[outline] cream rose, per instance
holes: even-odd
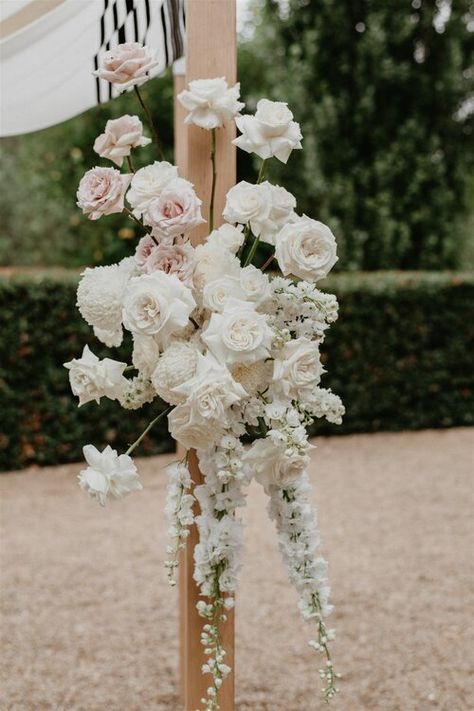
[[[273,185],[265,181],[262,185],[268,186],[270,197],[271,205],[268,217],[262,228],[260,239],[268,244],[275,245],[275,236],[280,229],[288,222],[293,221],[297,217],[294,211],[296,207],[296,199],[291,193],[281,186]]]
[[[206,284],[223,276],[238,277],[240,270],[240,262],[238,258],[226,249],[213,241],[196,247],[195,252],[196,263],[194,268],[193,281],[197,293],[202,292]]]
[[[215,421],[208,420],[196,414],[187,401],[178,405],[172,410],[168,416],[169,431],[173,438],[186,448],[206,449],[213,445],[222,435],[224,429],[218,425],[217,426]]]
[[[153,199],[147,206],[143,216],[144,222],[153,228],[154,234],[170,239],[182,234],[186,234],[199,225],[205,222],[201,214],[201,206],[202,202],[197,196],[191,183],[181,178],[176,178],[163,189],[160,197]]]
[[[227,194],[225,207],[223,213],[224,218],[231,223],[249,224],[254,235],[258,236],[265,229],[265,225],[269,218],[271,206],[271,195],[267,184],[253,185],[245,181],[241,181],[230,189]]]
[[[178,169],[173,165],[166,161],[155,161],[154,163],[138,170],[132,177],[130,188],[127,194],[127,200],[133,209],[134,214],[138,219],[146,209],[149,203],[156,198],[160,196],[165,187],[175,179],[178,178]]]
[[[227,302],[222,313],[213,313],[208,325],[202,335],[202,339],[219,362],[229,365],[236,363],[250,363],[263,359],[269,355],[273,334],[267,323],[266,316],[256,312],[252,304],[231,298]]]
[[[137,116],[125,115],[119,118],[107,121],[105,128],[105,132],[96,138],[93,148],[96,153],[102,157],[110,160],[120,167],[122,165],[124,157],[129,156],[132,148],[146,146],[151,142],[151,139],[143,136],[143,127],[142,123]]]
[[[113,84],[120,93],[134,86],[140,86],[146,82],[149,78],[149,72],[157,66],[158,62],[155,58],[155,53],[147,47],[135,42],[129,42],[118,45],[103,55],[99,68],[93,74]]]
[[[245,299],[245,294],[240,285],[238,278],[231,276],[223,276],[206,283],[202,292],[202,304],[205,308],[215,312],[222,312],[227,302],[230,298]]]
[[[249,265],[241,270],[239,282],[244,295],[244,299],[260,304],[267,299],[270,293],[269,281],[268,276],[259,269],[253,265]]]
[[[320,380],[323,370],[317,344],[304,337],[287,342],[274,358],[273,380],[277,388],[290,398],[299,399],[302,391],[315,386]]]
[[[195,263],[194,258],[194,248],[188,243],[171,245],[161,244],[153,249],[145,262],[144,266],[146,273],[152,273],[156,271],[162,271],[168,274],[172,274],[176,275],[178,279],[188,286],[192,285],[192,277]]]
[[[255,116],[247,116],[236,117],[236,124],[242,135],[232,141],[235,145],[249,153],[254,152],[264,160],[274,156],[284,163],[286,163],[293,149],[302,149],[301,141],[302,137],[299,124],[293,120],[293,115],[286,103],[263,99],[258,102]]]
[[[265,489],[269,493],[270,487],[275,486],[282,488],[290,485],[302,475],[309,462],[309,455],[286,449],[284,444],[275,444],[268,437],[254,442],[244,455],[244,460],[249,468],[255,472],[255,478]]]
[[[236,226],[226,223],[217,229],[211,232],[207,240],[207,244],[213,245],[224,248],[235,255],[242,245],[244,241],[243,225],[238,225]]]
[[[324,224],[306,216],[302,216],[294,222],[285,225],[277,235],[275,239],[275,254],[280,268],[285,277],[290,274],[314,283],[327,275],[338,259],[336,252],[337,248],[336,241],[330,229]]]
[[[77,195],[77,204],[90,220],[97,220],[102,216],[122,212],[124,207],[124,200],[125,194],[133,175],[123,174],[113,168],[95,167],[85,173],[79,184]]]
[[[72,392],[79,398],[79,406],[93,400],[99,403],[102,396],[112,399],[119,399],[127,385],[127,379],[122,375],[127,364],[107,358],[101,360],[85,345],[80,359],[74,359],[63,365],[69,372],[69,378]]]
[[[155,336],[161,345],[165,345],[171,335],[181,330],[187,325],[190,315],[196,304],[190,290],[182,284],[176,276],[167,274],[160,271],[132,278],[128,284],[124,299],[123,316],[124,326],[133,333]]]
[[[222,127],[225,121],[235,117],[244,106],[244,103],[238,101],[240,93],[240,84],[236,83],[233,87],[229,87],[224,78],[194,80],[189,83],[189,89],[182,91],[177,97],[184,108],[190,112],[185,119],[185,123],[191,123],[208,130]]]

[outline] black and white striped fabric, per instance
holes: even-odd
[[[136,41],[151,47],[157,52],[158,65],[151,74],[158,75],[184,55],[184,0],[2,0],[0,30],[1,93],[0,136],[22,134],[48,127],[72,117],[98,103],[104,103],[118,95],[116,89],[106,81],[94,77],[92,71],[98,67],[102,53],[123,42]]]

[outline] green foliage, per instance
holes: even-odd
[[[474,424],[472,405],[474,381],[470,355],[474,338],[474,276],[457,273],[411,273],[407,272],[334,276],[322,287],[337,294],[341,304],[340,319],[330,331],[323,349],[329,372],[322,383],[343,397],[347,410],[343,426],[338,427],[319,422],[315,428],[317,433],[341,433]],[[0,443],[0,469],[13,469],[33,463],[46,464],[81,460],[81,446],[90,442],[101,448],[108,443],[122,451],[133,441],[162,406],[156,402],[136,412],[122,410],[118,403],[103,399],[100,406],[90,402],[80,408],[70,392],[67,373],[62,364],[81,353],[86,342],[101,357],[107,355],[130,362],[130,341],[112,353],[96,341],[74,305],[78,272],[51,270],[43,273],[2,276],[0,282],[1,341],[0,346],[0,409],[2,416]],[[173,446],[163,422],[143,442],[137,453],[146,454],[170,450]]]
[[[100,225],[87,219],[76,206],[76,189],[83,174],[94,165],[112,166],[111,162],[100,158],[93,150],[94,139],[103,131],[107,120],[127,113],[138,115],[143,122],[145,135],[152,136],[133,92],[88,111],[64,123],[42,131],[15,138],[1,139],[2,171],[0,175],[0,191],[2,195],[2,220],[0,246],[0,264],[7,265],[77,266],[115,262],[131,251],[127,241],[135,238],[137,229],[132,221],[124,215],[113,215],[101,220]],[[152,108],[167,159],[172,160],[173,132],[173,87],[171,74],[149,81],[140,91],[147,104]],[[137,168],[158,159],[155,145],[135,150],[133,160]]]
[[[472,142],[472,118],[466,108],[474,74],[470,65],[474,39],[466,24],[474,21],[467,0],[449,3],[442,0],[415,0],[402,3],[397,0],[293,0],[283,3],[273,0],[255,2],[257,25],[253,37],[241,46],[240,71],[244,96],[262,96],[287,101],[302,126],[305,150],[293,153],[286,167],[271,162],[270,177],[289,187],[297,196],[300,210],[329,224],[338,238],[341,269],[439,269],[460,266],[460,241],[473,236],[461,233],[466,224],[467,192]],[[445,12],[451,4],[449,20]]]

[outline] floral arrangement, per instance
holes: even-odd
[[[286,163],[293,150],[301,149],[302,134],[286,103],[260,99],[255,115],[240,115],[244,105],[239,99],[239,83],[230,88],[223,78],[194,81],[177,97],[189,113],[185,120],[209,132],[210,157],[214,170],[206,243],[193,246],[190,236],[194,228],[204,223],[202,204],[192,185],[168,162],[161,160],[134,171],[131,150],[151,143],[138,116],[125,116],[107,122],[104,133],[95,140],[94,150],[118,167],[94,167],[83,176],[77,192],[77,204],[92,221],[122,211],[144,230],[133,255],[114,265],[85,269],[77,290],[77,306],[99,340],[109,346],[119,346],[126,332],[133,345],[132,364],[96,357],[86,345],[81,357],[65,364],[79,405],[106,397],[118,400],[124,408],[133,410],[156,399],[157,416],[124,454],[108,446],[101,452],[90,444],[83,448],[87,466],[79,474],[80,487],[101,504],[142,488],[131,455],[154,424],[167,416],[171,435],[187,450],[195,448],[204,482],[194,487],[185,458],[169,467],[166,507],[171,539],[166,566],[171,584],[191,525],[197,525],[199,540],[194,552],[194,577],[202,595],[197,608],[203,619],[202,642],[207,660],[201,671],[211,679],[203,707],[208,711],[219,709],[219,690],[229,672],[220,632],[237,586],[243,535],[238,509],[244,506],[250,479],[260,482],[268,497],[268,515],[275,522],[281,556],[299,596],[301,615],[314,626],[314,638],[308,643],[326,659],[320,673],[326,702],[338,691],[329,646],[335,634],[325,623],[330,611],[326,561],[320,556],[320,536],[310,502],[308,426],[318,417],[340,424],[344,409],[339,397],[319,385],[323,370],[319,349],[327,328],[338,318],[337,298],[318,289],[315,283],[326,276],[337,260],[335,237],[325,224],[295,213],[296,200],[288,190],[264,180],[267,163],[272,157]],[[262,160],[257,183],[240,182],[228,191],[221,227],[214,228],[216,130],[234,120],[241,134],[232,143]],[[137,43],[126,43],[107,53],[97,73],[122,90],[134,88],[157,143],[157,133],[139,91],[154,63],[153,52]],[[263,265],[256,265],[258,243],[266,243],[270,255]]]

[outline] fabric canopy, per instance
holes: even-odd
[[[95,105],[109,100],[119,94],[110,84],[93,76],[92,72],[97,67],[101,54],[120,43],[134,40],[147,45],[157,51],[158,66],[153,70],[152,75],[160,74],[184,53],[184,0],[1,0],[0,46],[1,94],[0,136],[9,136],[32,132],[64,121]]]

